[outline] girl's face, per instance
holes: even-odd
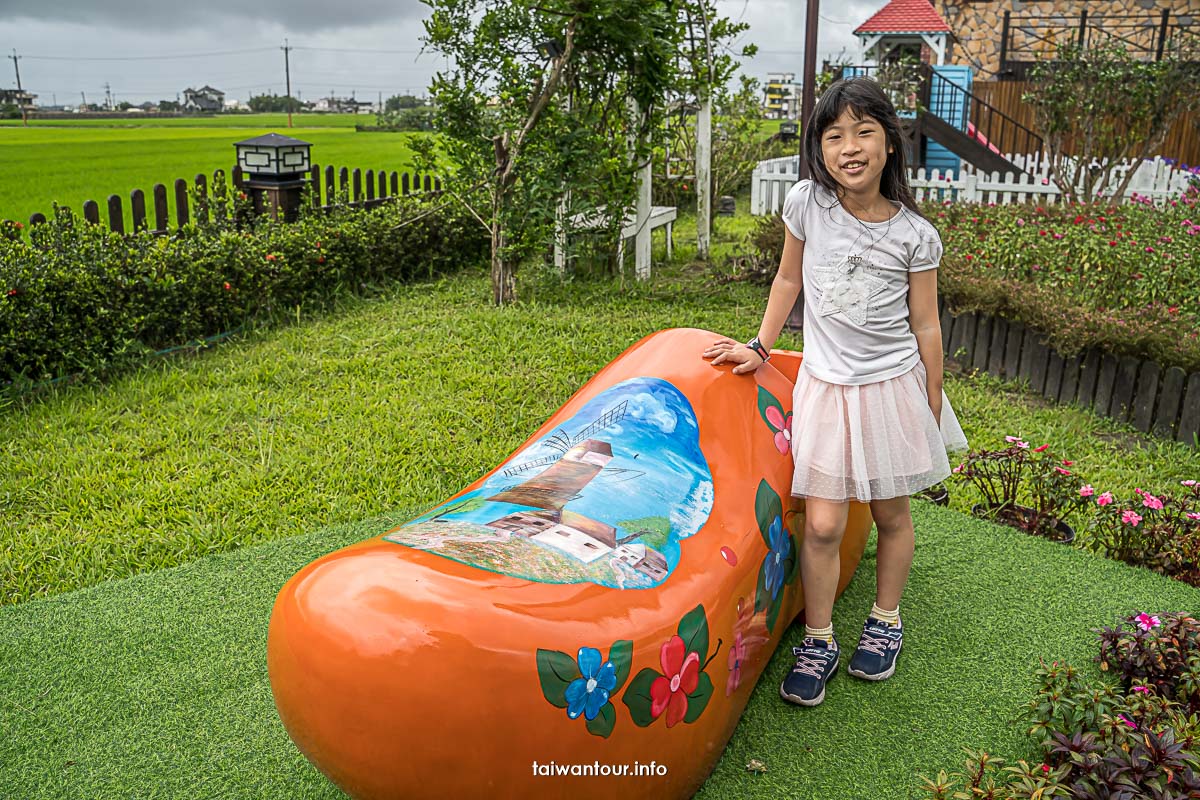
[[[892,152],[882,124],[870,116],[856,117],[852,109],[848,106],[836,120],[821,132],[821,147],[825,167],[834,180],[847,191],[856,194],[878,192],[888,153]]]

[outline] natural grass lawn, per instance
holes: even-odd
[[[440,489],[427,488],[415,507],[353,524],[320,530],[74,593],[0,609],[0,797],[74,800],[243,798],[286,800],[344,797],[293,748],[275,712],[265,665],[266,632],[273,600],[281,585],[306,563],[342,546],[377,535],[440,497]],[[1035,689],[1032,673],[1039,658],[1069,661],[1095,677],[1093,629],[1134,611],[1198,610],[1199,589],[917,501],[914,506],[917,542],[913,571],[903,604],[907,637],[895,677],[876,685],[840,673],[832,680],[824,705],[807,710],[782,703],[777,687],[802,632],[793,626],[771,660],[723,757],[698,796],[715,800],[786,797],[810,800],[901,800],[917,796],[918,776],[961,765],[961,746],[980,748],[1007,759],[1032,757],[1031,744],[1013,720]],[[875,550],[873,538],[858,572],[833,612],[842,645],[851,647],[874,598]],[[501,736],[505,722],[479,716],[478,736]],[[764,761],[769,771],[758,776],[744,770],[750,758]],[[449,446],[443,458],[456,465],[469,461]]]
[[[487,275],[473,270],[441,281],[396,287],[386,297],[346,302],[340,311],[227,343],[199,356],[167,359],[103,385],[60,387],[0,417],[0,604],[18,602],[177,564],[205,555],[409,507],[430,506],[455,493],[509,455],[591,376],[644,335],[667,327],[694,326],[748,339],[758,327],[766,289],[743,284],[711,285],[703,272],[666,268],[646,285],[581,278],[565,286],[553,278],[526,273],[522,286],[523,302],[503,310],[489,307]],[[945,388],[972,443],[995,446],[1009,433],[1054,445],[1092,485],[1127,495],[1135,486],[1166,490],[1183,478],[1200,476],[1200,455],[1184,447],[1145,437],[1078,409],[1052,407],[991,378],[950,376]],[[952,490],[954,507],[968,509],[972,499]],[[800,350],[800,339],[791,334],[780,345]],[[687,234],[681,234],[681,259],[688,258]],[[716,248],[731,248],[732,232]]]
[[[131,117],[110,119],[34,118],[29,121],[28,127],[82,127],[105,128],[168,127],[246,127],[265,126],[286,129],[288,118],[287,113],[250,113],[246,114],[221,114],[209,116],[157,117]],[[292,117],[294,126],[301,128],[330,127],[345,127],[352,128],[356,125],[374,125],[376,119],[374,114],[294,113]],[[23,127],[20,119],[0,120],[0,127]]]
[[[0,217],[26,222],[35,211],[50,216],[55,202],[81,215],[84,202],[92,199],[101,205],[101,219],[107,220],[107,197],[112,194],[121,196],[127,227],[131,226],[130,193],[139,187],[145,193],[148,213],[152,214],[152,185],[162,182],[167,188],[172,221],[175,217],[173,181],[181,177],[191,182],[199,172],[211,179],[215,170],[222,169],[229,176],[236,161],[234,143],[269,132],[284,133],[312,144],[311,161],[324,166],[403,171],[409,168],[412,153],[407,143],[413,134],[383,133],[358,133],[351,127],[296,127],[291,130],[269,118],[261,124],[238,116],[245,127],[161,125],[132,126],[120,128],[92,126],[0,127]],[[374,122],[374,116],[359,121]]]

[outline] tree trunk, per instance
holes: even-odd
[[[513,302],[515,293],[515,269],[510,260],[503,255],[506,239],[502,220],[503,200],[501,191],[497,191],[493,196],[491,239],[491,279],[494,305],[503,306]]]

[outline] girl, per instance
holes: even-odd
[[[731,363],[735,374],[749,374],[765,361],[802,286],[804,290],[804,357],[794,390],[792,442],[795,465],[792,493],[807,500],[801,566],[806,622],[802,647],[794,647],[795,665],[780,687],[784,700],[812,707],[824,699],[826,682],[837,670],[840,651],[830,622],[840,568],[839,550],[851,500],[869,503],[878,534],[876,598],[847,671],[870,681],[891,677],[903,638],[898,606],[913,560],[914,535],[908,497],[950,476],[947,452],[968,448],[964,434],[942,389],[943,360],[935,281],[943,247],[936,229],[920,213],[907,182],[902,135],[896,110],[875,81],[864,77],[834,82],[822,95],[804,131],[804,147],[814,178],[798,182],[786,196],[782,214],[788,233],[759,334],[746,345],[724,338],[703,351],[713,364]]]

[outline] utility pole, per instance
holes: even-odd
[[[107,82],[104,84],[105,88],[105,95],[106,99],[105,102],[106,110],[111,111],[113,110],[111,90],[110,84]]]
[[[285,45],[281,48],[285,55],[285,77],[287,98],[286,99],[288,115],[288,125],[289,129],[293,127],[292,118],[292,103],[290,83],[290,66],[289,55],[291,49],[287,40],[285,37]]]
[[[819,0],[807,0],[806,27],[803,71],[802,100],[799,129],[800,134],[799,175],[801,180],[812,178],[811,166],[808,162],[805,145],[808,124],[815,104],[815,96],[817,33],[819,12]],[[801,291],[785,323],[785,328],[789,330],[800,330],[803,326],[804,293]]]
[[[21,110],[23,125],[27,127],[27,114],[25,106],[21,99],[21,95],[23,92],[19,70],[19,57],[13,48],[12,55],[8,57],[13,61],[16,74],[16,79],[18,95],[18,105]]]

